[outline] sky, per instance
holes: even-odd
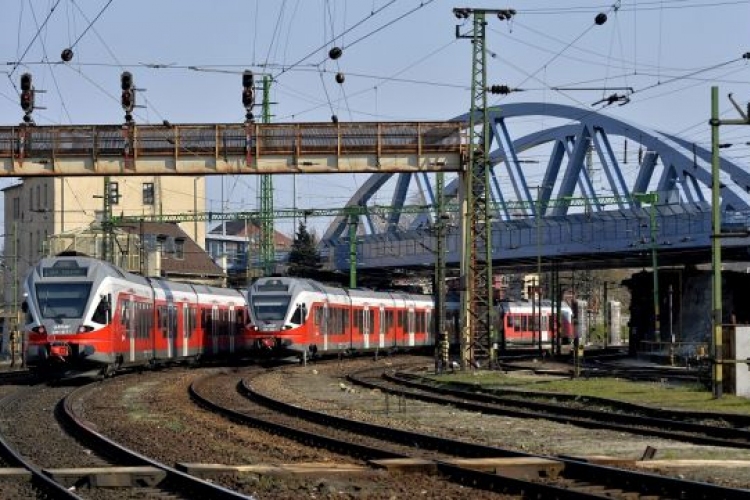
[[[340,121],[445,121],[467,112],[471,103],[471,42],[455,35],[469,33],[471,22],[454,17],[453,7],[516,9],[510,21],[487,17],[488,82],[519,90],[505,96],[491,96],[490,103],[546,102],[571,105],[594,110],[643,126],[680,135],[706,146],[710,145],[710,86],[720,86],[722,118],[739,117],[726,95],[731,93],[743,108],[750,98],[750,45],[750,0],[652,0],[615,2],[530,0],[514,3],[432,0],[201,0],[2,0],[0,59],[0,122],[3,126],[19,124],[23,115],[18,98],[20,75],[29,71],[39,92],[34,119],[38,125],[117,124],[124,120],[119,100],[121,72],[130,70],[139,89],[135,123],[241,123],[245,113],[241,100],[242,71],[271,75],[271,121],[280,123],[330,121],[334,113]],[[367,175],[274,176],[275,208],[332,208],[344,206]],[[205,209],[215,211],[255,210],[258,206],[258,179],[251,176],[218,176],[209,178]],[[723,127],[722,140],[734,144],[728,154],[745,165],[750,157],[750,127]],[[597,102],[613,93],[628,94],[628,104],[606,106]],[[530,131],[550,126],[538,117],[523,124]],[[291,220],[277,221],[276,228],[290,235],[293,231]],[[309,221],[320,236],[330,220]],[[334,60],[327,55],[332,47],[342,48],[342,56]],[[73,59],[63,63],[60,52],[72,47]],[[0,179],[0,188],[14,183],[14,179]],[[599,13],[607,15],[604,24],[594,22]],[[335,82],[338,71],[346,77],[342,84]]]

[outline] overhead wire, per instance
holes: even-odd
[[[91,20],[87,26],[83,31],[78,37],[68,48],[73,49],[83,37],[93,26],[96,22],[107,9],[111,4],[115,0],[108,0],[106,4],[102,8],[92,21]]]
[[[331,41],[326,41],[322,46],[318,47],[304,56],[296,62],[287,67],[282,69],[278,74],[274,75],[274,79],[276,79],[283,74],[299,65],[320,51],[324,49],[331,43],[335,43],[335,39]],[[397,1],[395,0],[390,0],[388,3],[373,11],[362,19],[342,32],[340,36],[344,35],[355,29],[365,22],[389,7]]]
[[[21,64],[31,48],[46,26],[50,19],[60,2],[60,0],[55,0],[54,4],[51,8],[41,25],[38,27],[36,32],[26,47],[21,55],[13,66],[8,76],[9,80],[20,64]],[[15,84],[12,85],[16,88]]]

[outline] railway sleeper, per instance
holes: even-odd
[[[224,475],[253,474],[260,476],[304,476],[319,477],[323,475],[352,476],[374,475],[373,469],[364,466],[349,464],[321,463],[315,462],[311,463],[281,464],[267,465],[269,464],[235,465],[195,463],[178,463],[175,468],[180,471],[199,478],[209,479]]]
[[[56,481],[68,488],[72,487],[81,488],[85,487],[94,488],[119,488],[150,487],[157,486],[166,476],[166,472],[158,468],[145,466],[136,466],[134,467],[99,467],[43,469],[43,472]]]
[[[0,467],[0,480],[11,479],[21,479],[30,480],[32,477],[32,472],[24,468],[10,467]]]

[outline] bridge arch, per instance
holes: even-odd
[[[576,221],[582,213],[605,216],[615,214],[626,219],[644,217],[641,202],[633,198],[634,193],[657,193],[660,206],[671,206],[666,212],[699,213],[702,218],[710,212],[711,151],[689,140],[589,110],[566,105],[537,103],[521,103],[494,107],[490,111],[491,200],[497,208],[492,215],[498,224],[533,225]],[[363,242],[412,239],[423,241],[425,237],[421,230],[431,227],[436,219],[435,174],[420,173],[380,173],[371,175],[347,203],[347,207],[394,207],[394,211],[375,216],[368,210],[359,216],[358,239]],[[720,165],[722,211],[750,212],[750,174],[734,162],[722,157]],[[331,249],[346,244],[351,216],[342,215],[332,221],[321,240],[322,247]],[[456,200],[458,193],[458,177],[446,178],[446,201]],[[453,119],[468,123],[468,114]],[[622,141],[622,149],[617,153],[614,145],[618,141]],[[451,214],[452,224],[457,225],[457,214]]]

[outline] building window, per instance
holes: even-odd
[[[37,210],[41,208],[41,187],[42,186],[38,185],[36,187],[36,198]]]
[[[174,258],[180,260],[184,259],[184,239],[180,238],[175,238],[174,241],[175,246],[174,247]]]
[[[46,182],[44,185],[44,192],[43,190],[44,196],[44,203],[42,208],[45,208],[45,210],[48,206],[48,185]]]
[[[13,198],[13,218],[16,219],[20,218],[20,198],[16,197],[17,198]]]
[[[29,191],[29,210],[33,210],[33,203],[34,193],[33,188],[30,188]]]
[[[155,200],[154,199],[154,183],[143,183],[143,205],[154,205]]]

